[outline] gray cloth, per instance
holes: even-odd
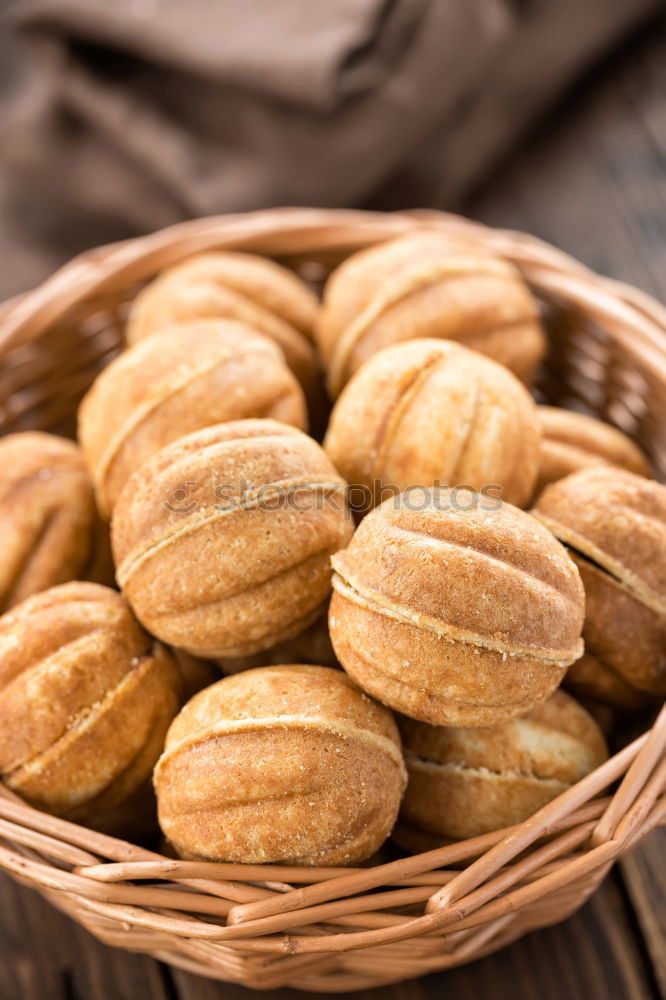
[[[19,223],[37,239],[59,241],[67,249],[156,228],[190,216],[287,204],[330,206],[369,204],[454,206],[488,171],[528,122],[587,62],[654,6],[654,0],[512,0],[111,0],[19,0],[12,9],[16,24],[31,49],[31,68],[5,117],[1,164]]]

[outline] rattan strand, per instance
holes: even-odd
[[[522,825],[392,862],[358,869],[247,866],[180,861],[38,812],[0,786],[0,866],[110,945],[142,952],[198,974],[266,990],[290,984],[300,989],[336,993],[378,986],[470,961],[498,949],[529,930],[564,919],[589,897],[615,860],[666,819],[666,708],[647,732]],[[275,257],[317,283],[350,252],[421,226],[438,228],[475,248],[489,249],[516,264],[542,304],[551,347],[537,387],[543,399],[603,417],[630,433],[648,454],[660,479],[666,478],[666,309],[648,296],[622,283],[599,277],[563,253],[534,238],[434,212],[379,214],[361,212],[284,209],[188,222],[139,239],[92,250],[68,264],[37,289],[0,307],[0,432],[32,428],[72,433],[78,402],[99,370],[121,349],[127,305],[146,279],[192,253],[212,248],[242,249]]]

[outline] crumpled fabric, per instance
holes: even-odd
[[[290,204],[321,206],[454,207],[485,177],[522,130],[585,64],[657,4],[649,0],[427,0],[18,0],[12,8],[12,21],[29,49],[30,67],[2,118],[0,178],[11,223],[25,239],[56,245],[63,256],[87,245],[144,232],[193,216]]]

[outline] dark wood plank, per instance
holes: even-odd
[[[635,939],[622,894],[613,878],[607,880],[587,905],[565,923],[531,934],[498,953],[472,964],[410,982],[356,994],[364,1000],[434,1000],[443,996],[450,1000],[478,1000],[485,997],[494,1000],[590,1000],[651,1000],[655,997],[650,970]],[[183,1000],[242,1000],[249,995],[237,987],[224,987],[217,983],[174,970],[173,977]],[[268,992],[272,1000],[296,1000],[302,993],[286,989]]]
[[[563,924],[531,934],[496,954],[472,964],[419,980],[358,994],[360,1000],[434,1000],[445,993],[449,1000],[477,1000],[481,996],[498,1000],[572,1000],[655,1000],[651,971],[635,939],[631,919],[616,880],[611,877],[584,908]],[[248,1000],[253,994],[242,987],[213,981],[172,969],[168,971],[149,958],[105,947],[35,894],[2,876],[0,880],[0,994],[4,1000],[175,1000]],[[273,1000],[295,1000],[303,993],[285,988],[263,994]]]
[[[85,930],[51,906],[36,893],[16,884],[3,874],[0,879],[0,997],[4,1000],[173,1000],[165,986],[162,968],[153,960],[106,947],[90,936]]]
[[[666,996],[666,828],[653,833],[640,848],[623,859],[620,866],[621,875],[635,912],[653,968],[656,982],[662,997]]]

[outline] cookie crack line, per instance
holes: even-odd
[[[457,628],[428,615],[412,611],[368,588],[363,588],[343,577],[336,565],[336,557],[333,557],[334,574],[332,584],[334,590],[360,607],[396,621],[400,623],[423,629],[450,643],[458,642],[510,656],[528,656],[555,667],[567,666],[579,658],[583,651],[583,640],[579,639],[573,651],[569,650],[554,650],[536,646],[528,646],[488,639],[470,631]]]
[[[264,730],[268,731],[301,729],[331,734],[344,739],[352,739],[372,746],[388,755],[398,767],[406,781],[406,774],[402,753],[399,746],[389,738],[352,724],[328,719],[316,715],[306,716],[285,714],[251,717],[233,720],[223,720],[195,734],[186,736],[165,750],[155,769],[155,777],[175,754],[188,751],[209,741],[229,735]]]
[[[194,273],[194,278],[185,272],[178,275],[170,276],[171,291],[174,287],[180,292],[181,286],[185,285],[190,293],[202,290],[207,293],[212,289],[215,295],[227,296],[231,300],[235,299],[245,306],[249,306],[255,313],[268,320],[269,324],[274,320],[283,323],[296,333],[296,328],[287,320],[276,311],[270,309],[248,290],[247,285],[234,280],[234,276],[228,273],[219,271],[214,275],[210,272],[197,274],[198,263],[194,261],[191,269]],[[220,315],[213,308],[205,314],[205,318],[217,319]],[[233,317],[229,317],[238,322],[244,322]],[[188,323],[187,319],[181,322]]]
[[[110,777],[109,781],[90,799],[73,804],[61,818],[76,821],[76,817],[80,814],[80,810],[84,808],[88,816],[95,816],[115,807],[120,803],[114,802],[110,805],[100,805],[100,801],[104,801],[105,797],[114,796],[114,791],[122,782],[140,760],[158,731],[160,720],[159,715],[151,719],[144,739],[118,773]],[[143,781],[147,781],[151,775],[149,767]]]
[[[13,574],[8,580],[8,585],[3,604],[9,609],[16,602],[15,595],[30,569],[36,560],[52,527],[58,519],[58,510],[52,507],[47,507],[40,510],[41,518],[38,530],[26,546],[15,565]]]
[[[220,595],[199,600],[194,604],[181,604],[166,611],[154,612],[153,621],[168,618],[174,614],[182,614],[207,608],[219,608],[227,602],[232,600],[240,595],[249,595],[265,586],[278,580],[323,557],[330,558],[330,552],[328,547],[324,546],[304,556],[296,562],[288,565],[276,572],[272,571],[266,576],[254,581],[250,584],[244,583],[237,588]],[[295,627],[302,621],[313,620],[314,612],[321,612],[323,605],[319,603],[316,607],[306,612],[287,627]],[[268,631],[257,637],[258,642],[274,634],[274,629],[270,626]],[[229,655],[221,652],[209,654],[223,656]]]
[[[552,532],[558,540],[594,566],[641,603],[659,615],[666,616],[666,600],[648,586],[633,572],[582,535],[555,519],[536,511],[532,515]]]
[[[404,417],[406,410],[422,385],[442,360],[441,355],[433,354],[424,363],[421,368],[417,368],[398,396],[390,410],[374,443],[374,456],[370,476],[376,478],[381,478],[382,462],[393,440]]]
[[[259,300],[257,289],[239,280],[236,272],[223,268],[203,272],[198,270],[201,265],[194,259],[189,269],[193,274],[188,273],[188,268],[182,268],[179,274],[168,275],[163,287],[172,292],[174,288],[179,291],[182,284],[188,286],[190,291],[203,289],[205,293],[212,289],[216,295],[220,293],[235,296],[246,306],[250,306],[271,324],[275,321],[285,326],[288,330],[306,341],[310,340],[309,331],[305,321],[301,324],[293,310],[293,296],[280,294],[270,294],[270,304]],[[220,319],[220,313],[212,309],[199,318]],[[243,322],[233,317],[228,317],[236,322]],[[188,319],[180,321],[187,323]]]
[[[441,762],[409,750],[404,750],[405,763],[414,767],[421,767],[426,770],[449,771],[483,777],[488,776],[521,780],[528,780],[543,784],[555,785],[564,790],[570,785],[560,779],[538,774],[533,770],[508,769],[503,771],[483,765],[474,766],[463,762],[447,761]]]
[[[448,359],[439,354],[433,353],[424,363],[421,368],[417,369],[393,406],[390,414],[383,426],[383,432],[376,441],[374,449],[375,453],[371,476],[380,480],[383,461],[407,415],[411,404],[417,396],[419,391]],[[483,397],[478,385],[473,385],[472,412],[467,420],[464,437],[458,442],[456,455],[448,470],[443,470],[443,477],[447,482],[456,483],[456,473],[468,444],[476,427]]]
[[[488,561],[500,567],[519,573],[527,579],[535,582],[554,593],[575,607],[575,602],[570,599],[553,584],[533,573],[513,565],[506,560],[493,555],[482,548],[466,543],[455,542],[449,539],[437,538],[422,531],[403,527],[399,525],[393,525],[394,530],[402,534],[416,537],[431,545],[445,547],[458,550],[473,552],[481,556]]]
[[[108,637],[109,641],[116,641],[118,637],[116,630],[120,627],[117,621],[109,627],[106,623],[98,623],[86,631],[74,636],[44,655],[40,655],[24,666],[5,682],[0,684],[0,698],[4,697],[10,687],[28,674],[35,675],[44,669],[48,670],[51,665],[58,666],[58,660],[69,656],[73,650],[77,651],[80,647],[84,651],[86,646],[95,642],[96,638],[101,635],[103,639]],[[12,650],[17,644],[16,638],[10,633],[0,633],[0,662],[7,649]],[[140,659],[151,654],[148,652],[137,652],[136,656]],[[11,624],[17,624],[15,619]]]
[[[186,803],[183,808],[179,809],[172,806],[170,811],[172,815],[177,817],[182,816],[203,815],[236,809],[242,809],[248,806],[285,803],[307,796],[312,798],[318,795],[324,795],[329,790],[326,782],[316,786],[303,790],[288,789],[265,795],[260,792],[255,796],[248,794],[241,798],[225,798],[222,802],[216,801],[208,802],[204,804],[198,803],[194,806]]]
[[[504,262],[490,258],[484,259],[473,257],[457,257],[426,266],[412,268],[401,275],[400,279],[392,282],[390,290],[375,296],[346,329],[336,346],[330,367],[329,378],[329,385],[335,395],[339,391],[343,382],[343,374],[352,351],[373,323],[377,321],[386,310],[411,294],[439,280],[463,276],[486,276],[513,279],[513,270]],[[515,317],[514,322],[520,317]]]
[[[63,744],[73,740],[80,734],[87,732],[97,719],[101,717],[118,695],[119,697],[149,669],[154,661],[154,656],[145,653],[136,665],[129,670],[116,685],[106,691],[102,697],[69,720],[61,733],[50,745],[19,765],[4,773],[3,780],[13,788],[21,784],[22,779],[38,774],[45,761],[56,756]]]
[[[512,718],[527,713],[534,705],[534,700],[520,701],[496,701],[491,704],[480,700],[470,701],[461,698],[443,694],[432,686],[417,685],[416,689],[428,699],[429,703],[456,709],[472,709],[476,711],[485,709],[510,710]],[[362,666],[355,671],[360,686],[364,687],[367,679],[381,679],[383,684],[388,684],[399,691],[414,692],[415,686],[395,674],[374,664],[362,651],[357,648],[353,651],[355,656]]]
[[[227,348],[216,353],[213,357],[193,368],[189,368],[180,375],[174,375],[163,382],[156,393],[135,408],[133,412],[120,426],[107,445],[97,466],[96,477],[98,483],[103,484],[111,466],[124,446],[129,436],[166,400],[178,394],[197,380],[238,357],[253,354],[269,357],[269,350],[250,349],[243,351]]]
[[[278,443],[283,445],[285,441],[291,441],[295,435],[305,433],[290,425],[284,424],[281,432],[273,430],[269,433],[246,435],[232,433],[220,440],[215,440],[202,445],[198,436],[217,429],[217,425],[201,429],[171,443],[168,447],[169,451],[167,458],[169,463],[179,462],[186,464],[188,459],[209,465],[223,457],[230,445],[258,445],[264,450],[268,444]],[[159,474],[165,471],[165,465],[157,459],[162,459],[162,452],[158,452],[152,460],[153,471]],[[242,420],[222,424],[226,432]],[[186,468],[180,470],[181,479],[187,479],[189,475]],[[246,418],[251,422],[260,423],[266,418]],[[194,443],[187,440],[197,434]],[[272,423],[279,424],[279,420]]]
[[[485,394],[478,382],[470,383],[470,389],[472,393],[472,401],[471,412],[465,417],[464,432],[458,443],[456,453],[452,458],[446,478],[455,484],[458,480],[460,467],[476,432],[484,399]]]
[[[247,493],[238,504],[220,509],[219,507],[208,508],[186,516],[187,520],[166,531],[155,541],[149,542],[136,554],[130,554],[121,562],[117,569],[116,579],[121,587],[125,586],[130,576],[153,556],[178,540],[202,528],[239,511],[256,511],[272,499],[283,495],[287,500],[300,491],[331,493],[342,492],[346,494],[347,484],[342,481],[328,481],[314,482],[310,480],[288,480],[283,483],[277,482]]]

